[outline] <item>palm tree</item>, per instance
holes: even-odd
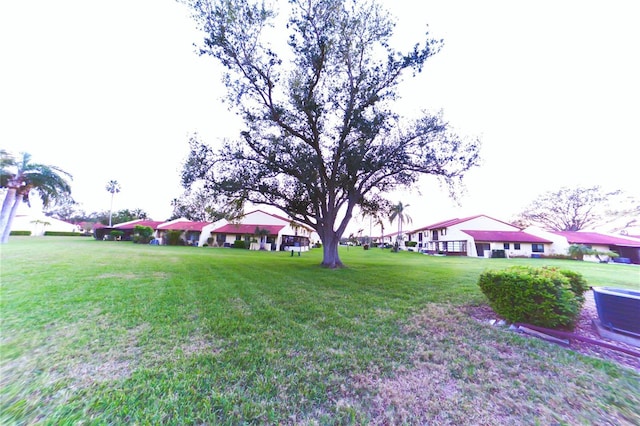
[[[115,180],[111,180],[107,183],[106,188],[106,190],[111,193],[111,201],[109,215],[109,227],[113,226],[112,225],[112,216],[113,202],[114,194],[120,192],[120,184]]]
[[[259,243],[260,241],[260,250],[266,250],[266,244],[267,238],[269,234],[269,230],[265,228],[262,228],[256,227],[254,234],[260,238]]]
[[[376,220],[374,224],[377,226],[380,226],[381,232],[380,236],[380,240],[378,244],[384,244],[384,220],[381,218],[376,218]]]
[[[384,233],[384,223],[389,213],[388,213],[391,207],[388,201],[380,198],[375,198],[377,199],[369,200],[361,204],[361,215],[363,219],[369,218],[370,222],[369,244],[371,244],[372,226],[381,226],[381,231],[380,242],[382,242]]]
[[[396,239],[396,247],[397,249],[402,238],[402,226],[404,222],[411,223],[412,221],[411,217],[406,214],[405,210],[410,206],[409,204],[405,205],[401,202],[398,202],[398,204],[392,206],[389,213],[389,219],[390,223],[397,219],[398,221],[398,233]]]
[[[32,189],[40,196],[44,208],[48,207],[51,203],[68,196],[71,192],[70,185],[65,178],[72,179],[71,175],[57,167],[47,165],[30,163],[31,155],[27,153],[21,153],[21,158],[17,160],[2,149],[0,180],[1,185],[6,191],[0,214],[0,243],[7,243],[10,233],[12,223],[19,206],[22,201],[29,203],[29,196]]]

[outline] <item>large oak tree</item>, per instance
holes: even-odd
[[[322,266],[341,267],[337,245],[358,205],[375,204],[389,191],[415,184],[421,175],[436,175],[454,188],[466,171],[478,163],[479,141],[462,138],[451,132],[441,116],[424,113],[416,119],[404,119],[394,112],[398,86],[406,75],[415,76],[442,44],[426,35],[425,40],[402,53],[390,46],[394,25],[391,16],[375,1],[331,0],[293,0],[276,4],[291,13],[288,20],[279,19],[272,7],[247,0],[185,0],[205,37],[199,53],[213,56],[226,68],[225,80],[229,101],[247,125],[238,140],[229,141],[217,152],[192,143],[191,157],[186,161],[183,185],[203,180],[207,189],[220,203],[241,200],[274,206],[316,230],[322,240],[324,253]]]

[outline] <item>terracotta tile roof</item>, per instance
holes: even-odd
[[[579,231],[575,232],[565,231],[553,231],[554,234],[565,237],[570,244],[587,244],[606,245],[615,246],[636,247],[640,248],[640,241],[635,241],[631,239],[592,232],[587,232]]]
[[[163,224],[157,227],[160,230],[169,230],[192,231],[201,231],[206,226],[211,224],[211,222],[201,221],[203,222],[187,221],[179,221],[167,224]]]
[[[475,241],[492,242],[540,243],[552,243],[552,241],[523,232],[519,231],[487,231],[463,230],[461,231],[473,237]]]
[[[277,235],[286,225],[270,225],[248,224],[227,224],[212,231],[213,233],[228,234],[249,234],[254,235],[256,228],[265,229],[269,230],[269,235]]]

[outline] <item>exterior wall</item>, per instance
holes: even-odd
[[[528,242],[489,242],[490,248],[488,255],[490,258],[492,250],[504,250],[507,257],[532,257],[532,255],[540,254],[541,255],[549,255],[551,250],[551,245],[547,243],[543,244],[544,252],[533,252],[532,243]],[[520,244],[520,249],[515,249],[515,244]],[[504,248],[505,244],[509,244],[509,248],[507,249]],[[478,257],[484,257],[481,253]],[[475,249],[475,243],[474,245],[474,251]],[[473,256],[470,253],[469,256]],[[487,257],[485,253],[485,257]]]
[[[457,230],[465,229],[483,231],[483,230],[492,231],[519,231],[520,229],[512,225],[484,216],[481,216],[459,223],[449,227],[448,229],[459,229]]]
[[[206,244],[208,244],[207,241],[209,238],[213,237],[215,243],[215,236],[211,235],[212,230],[225,225],[228,223],[224,218],[220,220],[210,224],[203,227],[198,244],[201,248]]]
[[[293,228],[291,224],[287,224],[278,234],[277,245],[278,249],[282,247],[284,251],[291,251],[291,250],[304,252],[309,250],[311,242],[310,241],[311,233],[306,228],[300,227]],[[283,236],[293,236],[304,237],[308,239],[309,243],[306,245],[294,246],[282,246],[283,240]]]
[[[43,236],[45,232],[82,232],[76,225],[53,218],[44,216],[39,217],[28,215],[16,215],[11,225],[11,231],[30,231],[32,236]]]
[[[549,247],[549,251],[545,254],[558,255],[567,255],[570,245],[566,238],[560,235],[554,234],[556,233],[549,232],[537,227],[532,226],[525,229],[524,228],[524,232],[553,242]]]
[[[415,247],[419,250],[437,251],[437,243],[446,242],[453,242],[466,241],[467,253],[470,251],[475,241],[468,235],[456,229],[446,228],[443,229],[422,231],[411,235],[411,241],[415,241],[419,244]],[[434,230],[438,233],[438,240],[432,240]],[[475,255],[475,247],[473,247],[473,254],[469,255]],[[422,234],[422,239],[420,242],[420,234]]]
[[[255,211],[243,216],[239,223],[246,224],[251,224],[274,225],[282,225],[289,222],[288,221],[274,216],[261,211]]]
[[[303,236],[309,238],[311,233],[305,228],[301,227],[298,227],[294,229],[290,224],[288,224],[280,231],[279,235],[292,235]]]

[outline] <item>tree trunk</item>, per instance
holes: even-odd
[[[4,234],[6,229],[11,229],[11,222],[10,220],[12,208],[15,202],[17,189],[13,188],[9,188],[6,194],[2,205],[2,209],[0,213],[0,243],[3,243],[2,237]]]
[[[15,196],[14,202],[11,208],[6,226],[3,230],[0,242],[2,244],[6,244],[9,238],[11,230],[11,225],[19,207],[23,200],[24,195],[20,193]],[[3,215],[4,213],[4,202],[3,204]]]
[[[322,242],[323,248],[323,260],[321,266],[329,268],[339,268],[344,266],[339,257],[338,251],[339,241],[339,236],[332,230],[328,230],[330,231],[319,233]]]

